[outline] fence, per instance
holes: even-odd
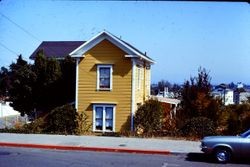
[[[14,128],[20,125],[22,125],[26,123],[27,123],[28,119],[28,117],[26,116],[23,117],[19,115],[13,115],[15,116],[10,116],[0,117],[0,129],[9,128]]]

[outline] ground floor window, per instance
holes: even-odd
[[[93,131],[111,132],[115,131],[115,106],[113,105],[94,105],[93,108]]]

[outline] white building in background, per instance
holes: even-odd
[[[163,97],[166,98],[164,97],[169,98],[175,98],[175,94],[173,92],[169,92],[168,87],[164,87],[164,91],[158,91],[158,94],[155,96],[159,97]]]
[[[214,98],[220,98],[222,101],[224,105],[236,104],[234,102],[234,91],[230,89],[226,88],[218,88],[214,90],[213,89],[212,93],[211,93]]]
[[[234,101],[234,91],[230,89],[226,89],[225,92],[224,97],[225,95],[224,100],[224,104],[226,105],[235,104]]]
[[[179,99],[164,97],[160,96],[156,95],[158,96],[151,96],[152,99],[157,100],[160,102],[165,103],[169,105],[170,105],[170,109],[171,109],[170,113],[170,117],[171,119],[175,117],[176,115],[177,108],[178,106],[181,102]]]
[[[22,125],[28,122],[28,117],[26,115],[23,117],[21,116],[19,112],[13,109],[14,108],[10,106],[10,102],[0,101],[0,129],[9,128],[15,128],[16,125]]]
[[[242,104],[248,102],[248,101],[250,97],[250,92],[246,91],[245,92],[241,92],[235,91],[235,103],[238,104]]]
[[[237,85],[237,89],[239,89],[244,88],[244,84],[242,82],[238,82]]]
[[[10,102],[6,102],[2,101],[0,103],[0,118],[4,117],[13,116],[20,116],[20,113],[17,111],[13,109],[14,108],[10,106]]]

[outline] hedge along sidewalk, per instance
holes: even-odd
[[[51,149],[72,150],[98,151],[115,152],[139,153],[152,154],[161,154],[180,153],[184,153],[201,152],[199,147],[200,143],[195,141],[177,140],[155,139],[136,138],[116,137],[87,136],[81,136],[67,135],[69,136],[61,135],[56,135],[34,134],[18,134],[4,133],[0,133],[0,146],[22,147],[37,148]]]

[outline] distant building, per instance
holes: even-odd
[[[10,106],[10,102],[0,102],[0,118],[8,116],[16,116],[18,115],[19,117],[20,113],[19,112],[15,110]]]
[[[244,86],[242,82],[238,82],[237,85],[237,89],[245,88],[244,87]]]
[[[216,87],[212,92],[213,93],[211,93],[214,98],[218,98],[222,100],[223,104],[226,105],[235,104],[234,101],[234,91],[232,89],[226,88],[223,84],[223,87],[221,86]]]
[[[27,119],[28,119],[26,115],[23,117],[21,116],[19,112],[13,109],[14,108],[10,106],[10,102],[8,101],[0,101],[0,129],[11,128],[15,128],[15,126],[19,124],[19,125],[23,125],[23,124],[27,123]]]
[[[250,92],[243,89],[238,89],[234,92],[235,96],[234,94],[234,100],[236,104],[242,104],[248,102],[248,101],[250,97]]]
[[[229,89],[228,85],[224,84],[221,84],[217,86],[215,86],[211,94],[215,98],[220,98],[222,101],[224,105],[237,104],[242,104],[248,102],[248,101],[250,97],[250,89],[247,89],[247,85],[245,85],[241,82],[238,82],[234,87],[230,87]]]
[[[160,97],[173,98],[175,98],[175,94],[173,92],[169,92],[168,89],[168,87],[164,87],[164,91],[158,91],[158,94],[155,96]]]
[[[169,105],[169,111],[168,111],[170,114],[170,118],[172,118],[176,116],[177,107],[178,107],[181,102],[179,99],[165,97],[155,96],[151,96],[152,99],[158,100],[158,101],[166,104]]]

